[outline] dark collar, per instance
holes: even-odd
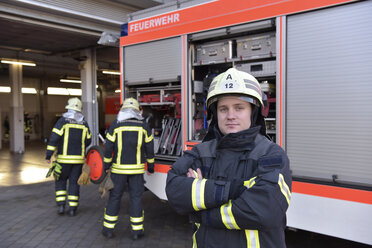
[[[218,142],[217,149],[229,149],[239,151],[246,150],[250,150],[252,149],[254,145],[254,141],[257,135],[260,131],[261,126],[255,126],[239,132],[235,133],[231,133],[224,136],[221,136],[220,132],[218,132],[217,139]]]

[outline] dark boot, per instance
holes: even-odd
[[[132,232],[132,238],[133,240],[137,240],[144,236],[144,235],[143,231],[142,233],[137,233],[133,234]]]
[[[59,205],[58,209],[58,213],[59,215],[63,215],[65,210],[65,206],[63,205]]]
[[[108,229],[103,229],[102,231],[102,235],[108,239],[111,239],[115,237],[114,233],[111,231],[106,230]]]
[[[74,217],[76,214],[76,209],[69,209],[69,211],[68,212],[70,217]]]

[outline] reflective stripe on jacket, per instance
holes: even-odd
[[[291,198],[291,178],[289,168],[289,160],[282,148],[261,135],[258,127],[249,129],[233,134],[229,134],[219,139],[214,139],[200,144],[184,154],[180,159],[176,161],[168,173],[166,191],[169,203],[180,214],[190,214],[191,218],[195,223],[196,231],[193,237],[195,247],[241,247],[280,248],[285,247],[284,230],[286,226],[286,212]],[[237,199],[229,199],[229,189],[233,179],[243,179],[245,188]],[[186,178],[187,168],[201,169],[203,178]]]
[[[109,168],[112,163],[111,172],[117,174],[143,174],[145,170],[145,162],[154,163],[154,156],[153,137],[151,132],[147,125],[142,121],[129,119],[131,120],[120,121],[115,120],[109,128],[106,136],[105,153],[104,160],[105,164],[105,168]]]
[[[79,123],[72,119],[61,117],[53,127],[49,142],[47,147],[46,158],[49,161],[53,153],[57,150],[57,156],[56,160],[60,163],[75,164],[80,164],[84,163],[85,159],[85,149],[90,145],[91,141],[91,133],[88,125],[86,121],[80,122]]]

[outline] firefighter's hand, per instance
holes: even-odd
[[[189,168],[187,173],[187,177],[198,178],[196,179],[200,179],[204,178],[202,177],[202,173],[200,169],[198,168],[197,167],[196,171],[190,168]]]
[[[58,163],[54,161],[53,163],[55,167],[54,168],[53,175],[55,179],[56,180],[58,181],[62,173],[62,166]]]
[[[55,164],[53,163],[51,167],[49,169],[46,175],[46,178],[48,178],[53,172],[55,168]]]
[[[153,174],[154,172],[154,163],[151,163],[147,162],[147,169],[148,173]]]
[[[111,163],[106,163],[105,161],[104,165],[104,169],[107,174],[111,169]]]

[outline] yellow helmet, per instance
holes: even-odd
[[[66,109],[74,110],[80,112],[82,111],[82,103],[80,99],[76,97],[72,98],[71,98],[68,100],[66,105],[65,108]]]
[[[248,73],[238,70],[234,68],[231,68],[226,71],[218,75],[213,79],[208,92],[206,103],[208,108],[221,97],[225,95],[237,95],[241,96],[244,100],[249,102],[259,107],[263,105],[261,88],[257,79]]]
[[[135,109],[133,110],[139,111],[139,104],[137,100],[133,98],[128,98],[126,99],[125,99],[121,108],[121,109],[130,108]]]

